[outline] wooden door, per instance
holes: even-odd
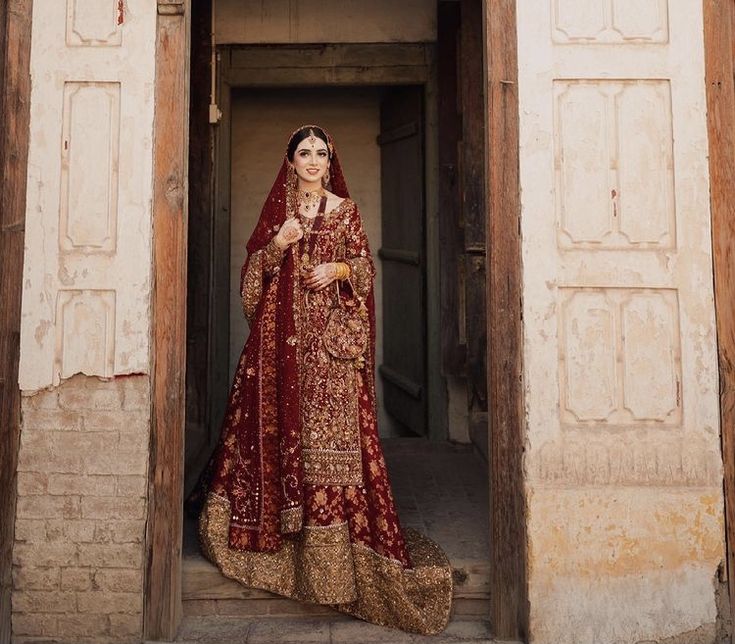
[[[384,387],[384,401],[386,412],[412,433],[423,435],[428,433],[426,407],[426,332],[424,226],[423,94],[421,85],[388,89],[381,105],[381,133],[378,140],[381,148],[381,182],[382,246],[379,252],[383,269],[383,308],[384,356],[379,371]]]

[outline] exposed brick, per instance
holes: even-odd
[[[77,564],[77,545],[60,541],[59,543],[36,543],[32,544],[20,543],[15,544],[13,550],[13,564],[21,566],[26,565],[31,562],[34,566],[41,567],[68,566]]]
[[[81,517],[80,501],[78,497],[38,495],[38,496],[19,497],[17,501],[17,517],[34,519],[43,518],[67,518],[71,519]]]
[[[54,389],[45,390],[32,394],[23,394],[21,398],[21,404],[24,409],[56,409],[58,406],[58,388],[52,388]]]
[[[65,568],[61,570],[61,588],[64,590],[69,590],[82,591],[92,589],[92,569],[88,568],[75,568]]]
[[[138,519],[143,519],[145,510],[145,499],[139,498],[109,497],[88,496],[81,499],[81,510],[83,518],[98,519],[121,519],[125,520]]]
[[[12,617],[12,626],[13,634],[17,636],[25,635],[30,636],[56,636],[58,633],[57,625],[58,615],[52,614],[14,613]],[[13,642],[18,641],[14,637]]]
[[[143,558],[143,547],[138,544],[81,544],[79,547],[79,560],[94,567],[131,568],[138,568],[142,566]]]
[[[98,523],[96,528],[94,541],[100,543],[143,543],[145,526],[143,521],[110,521]]]
[[[19,496],[46,494],[48,483],[48,475],[40,472],[19,472],[17,479],[17,491]]]
[[[111,451],[86,455],[84,461],[84,470],[89,474],[107,475],[110,474],[133,475],[145,475],[147,471],[148,455],[144,450],[125,450],[116,448]]]
[[[109,620],[107,615],[91,614],[72,614],[58,617],[58,635],[67,638],[72,637],[105,635],[109,633]]]
[[[44,520],[40,519],[16,519],[15,526],[15,540],[22,542],[37,543],[45,541],[46,537],[46,525]]]
[[[118,476],[116,493],[118,496],[135,497],[144,497],[147,495],[148,479],[144,476]]]
[[[79,473],[82,469],[82,454],[77,452],[64,450],[62,451],[56,451],[46,446],[22,446],[19,452],[18,467],[18,472],[31,471],[39,471],[59,473]]]
[[[22,416],[22,427],[24,431],[77,431],[83,428],[82,413],[57,409],[53,410],[49,409],[27,409],[24,405]]]
[[[63,474],[52,474],[48,476],[48,492],[52,495],[60,495],[67,494],[109,496],[116,494],[117,482],[114,476],[83,475]]]
[[[105,591],[93,591],[89,592],[80,592],[76,594],[78,605],[78,609],[80,613],[96,613],[100,614],[123,613],[137,613],[142,612],[142,593],[129,593]]]
[[[13,588],[19,590],[58,590],[60,586],[60,571],[59,567],[41,568],[32,567],[25,565],[13,567]]]
[[[123,451],[148,453],[150,446],[150,438],[148,432],[131,432],[129,433],[120,433],[118,443],[118,448]]]
[[[117,592],[143,592],[143,577],[142,570],[138,569],[133,570],[117,569],[101,569],[96,571],[94,578],[95,587],[101,590],[107,590]]]
[[[142,612],[135,614],[112,614],[109,616],[110,626],[110,633],[115,636],[119,637],[130,636],[139,636],[142,632]]]
[[[85,409],[108,410],[121,409],[122,405],[123,393],[115,386],[102,388],[88,387],[80,388],[62,387],[59,392],[59,406],[65,409],[76,410]]]
[[[110,432],[114,433],[123,432],[128,432],[147,433],[149,425],[149,415],[148,411],[134,412],[108,411],[93,411],[91,410],[84,413],[84,427],[86,431],[105,432]]]
[[[52,591],[30,590],[18,590],[13,593],[12,601],[14,610],[21,613],[62,613],[75,612],[77,608],[76,598],[73,593],[63,592],[58,590]]]
[[[123,409],[128,410],[141,410],[150,408],[151,403],[150,392],[147,379],[144,382],[128,383],[124,390],[124,394]]]
[[[47,539],[50,541],[62,541],[74,543],[85,543],[94,541],[95,522],[92,520],[79,519],[71,520],[61,520],[53,519],[47,521],[46,526]]]

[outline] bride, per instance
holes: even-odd
[[[325,604],[372,622],[424,634],[441,632],[449,619],[452,590],[451,569],[443,552],[433,542],[413,531],[403,532],[397,515],[377,431],[374,373],[375,325],[373,290],[374,265],[358,209],[349,196],[333,141],[323,129],[309,124],[291,134],[281,167],[247,246],[248,253],[241,279],[242,305],[251,328],[234,376],[220,441],[205,476],[207,497],[199,518],[200,541],[205,554],[225,575],[244,584],[300,600]]]

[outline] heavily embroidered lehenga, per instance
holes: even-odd
[[[200,541],[205,554],[227,576],[244,584],[296,599],[330,605],[368,621],[425,634],[441,632],[449,619],[452,592],[451,568],[439,546],[414,531],[403,533],[397,516],[377,431],[374,380],[375,321],[373,295],[374,265],[356,204],[350,200],[336,153],[332,153],[330,189],[345,200],[313,224],[312,233],[282,253],[272,240],[287,216],[297,216],[296,178],[286,159],[263,208],[259,222],[247,246],[248,256],[242,271],[241,290],[244,312],[250,323],[250,333],[237,366],[219,444],[208,469],[206,501],[199,519]],[[338,290],[344,304],[357,295],[365,299],[369,316],[369,344],[362,359],[339,359],[328,352],[323,342],[328,313],[338,304]],[[307,243],[316,263],[339,261],[349,264],[352,279],[319,291],[307,291],[300,282],[298,266]]]

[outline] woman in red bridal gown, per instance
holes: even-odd
[[[247,585],[301,600],[325,604],[372,622],[424,634],[441,632],[449,619],[452,590],[451,568],[437,545],[414,531],[403,532],[396,512],[377,431],[374,377],[375,325],[373,290],[374,265],[357,206],[351,201],[331,137],[317,126],[303,126],[290,137],[283,163],[247,246],[248,256],[242,271],[241,290],[243,309],[251,330],[237,366],[220,440],[208,470],[205,503],[199,518],[200,539],[205,555],[227,576]]]

